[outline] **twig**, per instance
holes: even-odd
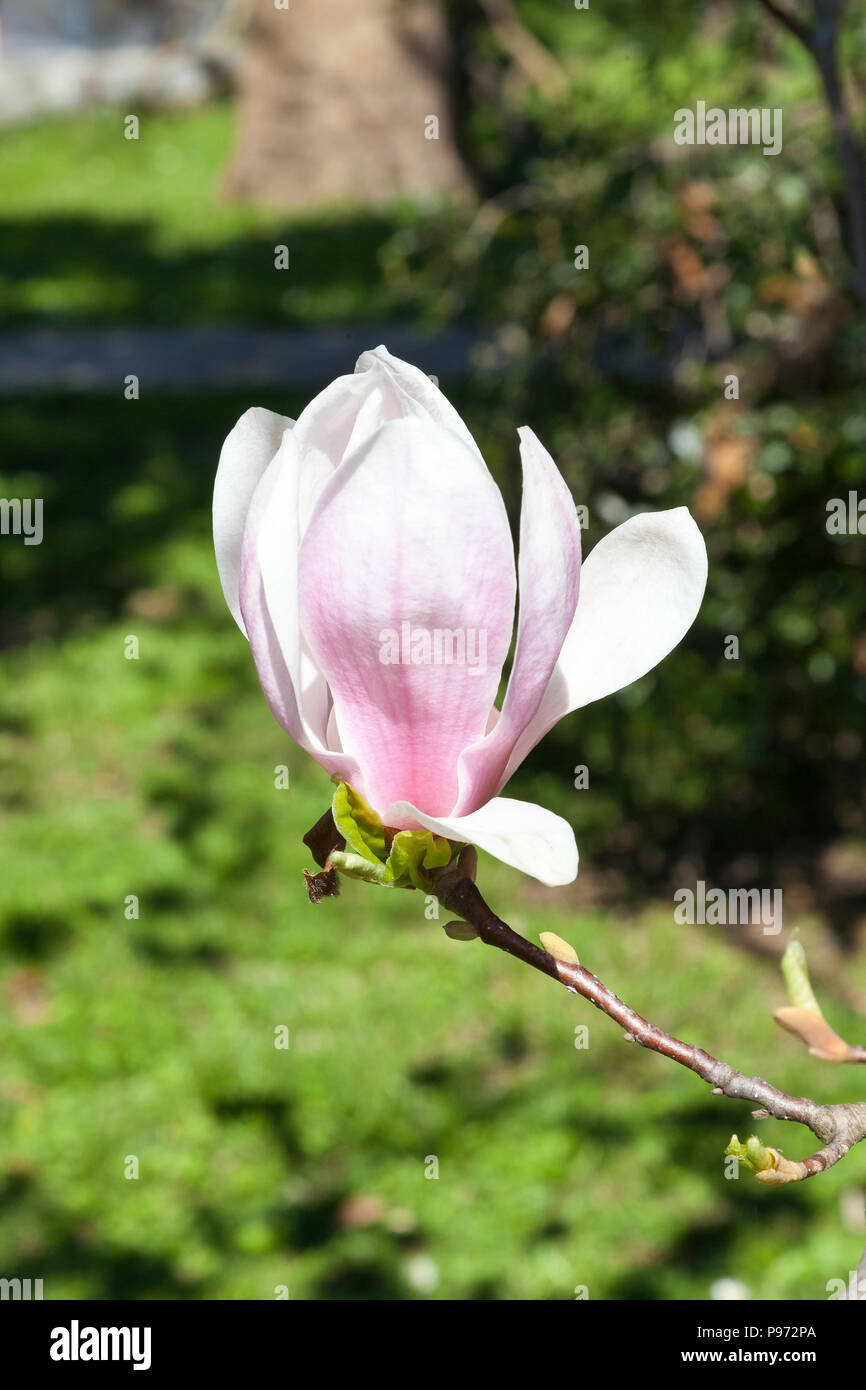
[[[866,1102],[824,1105],[808,1098],[790,1096],[759,1077],[749,1077],[694,1045],[679,1040],[655,1026],[618,998],[605,984],[583,966],[561,960],[526,940],[493,913],[472,880],[445,870],[435,883],[440,902],[475,928],[480,939],[564,984],[569,990],[583,996],[625,1029],[626,1037],[690,1069],[713,1088],[713,1093],[758,1104],[757,1118],[769,1116],[806,1125],[823,1145],[818,1151],[800,1162],[785,1160],[774,1150],[765,1151],[775,1157],[773,1167],[756,1174],[763,1183],[777,1185],[818,1175],[840,1160],[854,1145],[866,1137]]]
[[[481,6],[491,27],[498,37],[511,59],[528,80],[543,88],[558,87],[565,83],[566,75],[565,70],[553,54],[522,24],[510,0],[481,0]]]
[[[764,7],[774,18],[794,35],[808,48],[810,47],[810,37],[808,29],[773,0],[760,0]]]
[[[828,30],[827,41],[816,37],[813,43],[812,51],[821,76],[846,182],[851,228],[851,251],[855,269],[855,287],[860,298],[866,300],[866,189],[864,185],[864,158],[854,132],[837,60],[835,30]],[[816,28],[817,36],[825,32],[822,25]]]
[[[760,0],[763,7],[803,45],[815,62],[822,81],[844,175],[848,201],[850,224],[851,255],[855,269],[854,288],[860,299],[866,302],[866,166],[862,150],[855,134],[838,64],[837,47],[839,28],[847,0],[812,0],[814,23],[809,28],[773,0]]]

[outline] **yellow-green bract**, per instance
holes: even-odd
[[[331,861],[340,872],[388,887],[415,887],[423,890],[431,886],[423,871],[444,867],[451,860],[452,846],[447,839],[435,836],[428,830],[403,830],[393,833],[389,832],[376,814],[357,791],[346,783],[338,784],[332,803],[332,812],[336,826],[346,842],[346,851],[333,851]]]

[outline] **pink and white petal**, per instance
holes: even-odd
[[[698,613],[707,581],[707,556],[703,537],[686,507],[640,515],[627,520],[597,544],[582,567],[580,596],[575,616],[539,710],[515,746],[505,774],[509,777],[535,744],[564,715],[627,686],[651,670],[682,640]]]
[[[369,383],[368,389],[375,391],[380,401],[380,422],[413,414],[419,415],[445,427],[462,439],[485,468],[481,454],[471,433],[459,414],[427,374],[418,368],[391,354],[383,344],[362,354],[356,364],[355,371]]]
[[[274,717],[284,730],[331,775],[337,775],[363,792],[364,786],[361,773],[354,759],[336,751],[332,752],[312,735],[301,714],[295,688],[268,612],[260,571],[254,560],[244,570],[241,585],[244,613],[257,672],[263,692]]]
[[[498,797],[466,816],[430,817],[405,800],[392,806],[386,812],[386,824],[415,829],[420,825],[445,838],[471,843],[507,864],[551,887],[563,886],[573,881],[578,874],[578,852],[572,827],[561,817],[533,803]]]
[[[389,420],[413,416],[439,423],[461,437],[483,468],[483,461],[472,436],[457,412],[425,373],[390,354],[383,345],[360,355],[353,374],[337,378],[312,400],[299,416],[296,427],[299,453],[303,463],[299,510],[301,533],[305,530],[318,493],[328,478],[349,454],[361,447]]]
[[[381,425],[377,401],[368,399],[370,394],[365,377],[347,374],[335,379],[306,406],[299,416],[295,428],[297,447],[302,466],[298,489],[298,520],[300,535],[304,533],[320,492],[357,442],[367,437]]]
[[[213,502],[213,525],[215,554],[222,587],[229,608],[239,626],[244,630],[238,595],[242,542],[248,512],[255,491],[267,467],[278,451],[283,433],[295,424],[291,419],[262,408],[253,407],[242,415],[223,443],[214,485]]]
[[[519,430],[523,477],[523,495],[520,526],[519,571],[519,619],[514,661],[500,716],[491,732],[461,754],[459,773],[460,794],[456,814],[464,814],[489,801],[504,784],[507,763],[517,741],[538,710],[576,611],[580,569],[580,529],[573,499],[555,463],[530,428]]]
[[[332,762],[327,736],[331,707],[326,683],[300,636],[297,613],[297,570],[298,548],[297,500],[299,469],[294,432],[285,434],[280,449],[264,474],[250,506],[243,544],[240,589],[240,602],[262,688],[275,717],[285,730],[330,772],[337,772],[348,780],[358,777],[357,765],[350,759]],[[265,575],[265,560],[273,559],[270,576]],[[280,620],[276,622],[271,605],[271,594]]]
[[[495,695],[513,624],[515,581],[512,542],[501,494],[485,468],[480,468],[463,439],[427,419],[410,416],[389,421],[342,465],[321,494],[301,546],[299,570],[300,622],[310,649],[330,688],[343,747],[363,768],[367,797],[379,812],[393,801],[411,799],[433,815],[452,810],[457,796],[457,758],[464,747],[483,733]],[[448,633],[464,645],[463,660],[447,638],[439,657],[451,650],[452,661],[406,649],[420,661],[403,660],[404,623],[410,634]]]

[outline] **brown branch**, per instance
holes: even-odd
[[[529,81],[541,87],[558,88],[565,82],[565,70],[550,50],[545,47],[521,22],[510,0],[481,0],[481,5],[490,26],[499,39],[512,61]]]
[[[773,0],[760,0],[764,7],[775,19],[792,33],[805,47],[810,48],[810,33],[808,29]]]
[[[811,1177],[828,1169],[866,1136],[866,1102],[824,1105],[808,1098],[789,1096],[760,1077],[749,1077],[696,1046],[681,1041],[652,1024],[626,1004],[584,966],[561,960],[526,940],[494,914],[471,880],[447,869],[436,879],[436,891],[442,904],[474,927],[480,939],[564,984],[570,991],[581,995],[625,1029],[626,1037],[692,1070],[713,1089],[713,1093],[757,1104],[761,1109],[752,1113],[759,1118],[768,1117],[805,1124],[819,1140],[822,1148],[801,1162],[785,1160],[774,1150],[768,1150],[778,1160],[774,1167],[756,1174],[762,1182],[775,1185]]]
[[[814,60],[820,74],[845,180],[849,211],[850,233],[850,252],[855,272],[853,286],[859,298],[866,303],[866,161],[854,130],[838,62],[838,35],[847,0],[812,0],[814,23],[809,28],[772,0],[759,0],[769,14],[799,40]]]
[[[855,287],[861,299],[866,299],[866,186],[863,154],[854,131],[838,63],[836,45],[836,31],[828,29],[827,41],[817,37],[813,42],[812,52],[822,80],[847,188],[850,222],[851,253],[855,269]],[[823,34],[823,29],[818,27],[815,34]]]

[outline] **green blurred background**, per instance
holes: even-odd
[[[313,1298],[570,1299],[709,1299],[732,1287],[754,1298],[824,1298],[827,1279],[848,1277],[863,1248],[864,1155],[783,1193],[723,1177],[723,1150],[731,1132],[751,1133],[749,1108],[711,1097],[693,1075],[624,1042],[614,1024],[503,956],[448,940],[419,897],[347,883],[339,900],[306,903],[302,835],[328,805],[329,781],[274,725],[216,580],[208,514],[220,442],[250,403],[295,415],[320,387],[148,389],[135,401],[44,385],[3,395],[0,493],[45,499],[45,540],[39,548],[1,537],[0,1275],[43,1278],[46,1298]],[[440,379],[476,436],[516,518],[519,502],[515,426],[532,424],[589,514],[586,549],[633,512],[688,504],[711,553],[707,599],[686,642],[642,682],[563,721],[509,787],[570,819],[581,849],[582,875],[571,889],[548,891],[482,856],[480,887],[496,909],[529,937],[551,929],[575,944],[583,962],[653,1021],[785,1089],[831,1101],[862,1097],[863,1077],[813,1061],[770,1017],[784,997],[777,956],[797,926],[832,1023],[856,1041],[866,1003],[866,802],[862,777],[866,664],[865,538],[826,533],[826,502],[862,485],[866,416],[866,314],[850,288],[845,185],[810,57],[755,4],[592,7],[520,3],[521,25],[557,65],[556,81],[527,80],[484,6],[451,7],[459,64],[458,131],[474,194],[283,209],[220,197],[238,113],[231,94],[185,109],[148,109],[136,146],[118,138],[126,106],[96,106],[9,125],[1,132],[0,295],[5,360],[35,331],[138,326],[322,329],[397,323],[435,334],[463,324],[480,338],[470,369]],[[724,886],[785,888],[783,935],[672,923],[672,890],[700,878]],[[784,109],[784,151],[674,146],[673,112],[698,100]],[[866,14],[851,4],[841,50],[856,119],[866,90]],[[806,1131],[764,1120],[760,1137],[799,1158],[815,1147]],[[291,246],[292,271],[274,271],[274,244]],[[573,247],[589,244],[590,269],[575,271]],[[730,372],[740,376],[740,400],[722,397]],[[274,768],[286,762],[291,786],[275,791]],[[576,765],[589,766],[589,790],[573,788]],[[127,635],[139,637],[139,660],[124,659]],[[723,656],[729,634],[739,636],[739,660]]]

